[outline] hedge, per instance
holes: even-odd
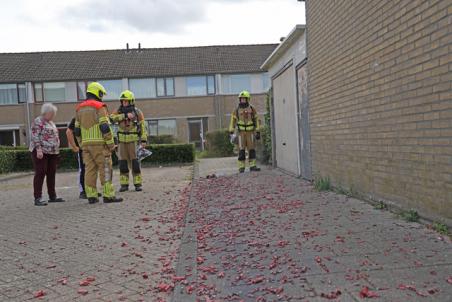
[[[194,146],[191,144],[168,144],[164,145],[153,145],[146,147],[154,153],[143,161],[143,163],[151,165],[162,165],[188,163],[192,163],[194,160]],[[32,161],[30,152],[26,149],[22,148],[12,149],[6,148],[8,149],[0,149],[0,173],[16,172],[23,171],[29,171],[33,169]],[[69,148],[62,148],[60,151],[60,160],[59,169],[77,169],[78,166],[76,154]],[[117,158],[114,152],[112,157],[114,165],[117,165]]]
[[[172,135],[159,135],[157,136],[150,136],[150,143],[155,144],[175,144],[176,142],[176,140],[174,136]]]
[[[206,133],[206,145],[207,157],[221,157],[232,156],[234,147],[232,143],[230,142],[229,133],[226,129],[220,129],[222,130],[217,130]]]

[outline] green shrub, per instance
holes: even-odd
[[[143,163],[153,165],[163,165],[175,163],[190,163],[194,161],[194,146],[191,144],[171,144],[165,145],[151,145],[146,148],[154,153],[143,161]],[[13,150],[5,149],[0,149],[0,173],[16,172],[23,171],[29,171],[33,170],[33,166],[29,150],[21,148]],[[60,160],[59,169],[65,170],[78,168],[77,156],[70,148],[62,148],[60,151]],[[117,159],[116,153],[112,153],[113,165],[117,165],[118,160]]]
[[[324,191],[328,191],[331,190],[331,185],[330,180],[327,176],[326,178],[319,178],[315,179],[314,184],[315,189],[320,192]]]
[[[432,226],[433,229],[437,232],[443,235],[447,235],[449,234],[449,230],[447,226],[447,225],[444,224],[440,222],[434,222]]]
[[[15,152],[17,151],[11,150],[4,150],[0,151],[0,173],[6,173],[11,172],[14,170],[15,160]]]
[[[174,136],[172,135],[160,135],[156,136],[150,136],[150,140],[149,143],[154,144],[172,144],[176,143],[176,140]]]
[[[272,159],[272,148],[271,115],[271,97],[272,91],[270,90],[267,94],[265,103],[266,107],[266,112],[264,116],[264,124],[261,131],[264,150],[263,151],[263,155],[262,162],[266,164],[271,163]]]
[[[234,146],[230,143],[229,132],[225,129],[220,129],[222,130],[217,130],[207,133],[206,138],[206,145],[207,157],[224,157],[233,155],[233,150]]]
[[[420,218],[418,212],[412,209],[407,211],[401,214],[402,218],[409,222],[415,222],[419,221]]]

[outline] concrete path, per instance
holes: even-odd
[[[259,173],[246,173],[206,179],[202,177],[214,173],[216,164],[222,172],[228,164],[232,175],[235,159],[201,160],[198,173],[201,177],[193,185],[186,230],[181,248],[184,253],[176,271],[179,276],[173,301],[358,301],[370,299],[378,301],[452,301],[452,246],[450,240],[416,223],[407,223],[386,211],[380,211],[361,201],[332,193],[316,193],[310,184],[274,170],[266,170]]]

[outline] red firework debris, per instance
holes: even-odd
[[[197,257],[196,259],[198,264],[202,264],[204,262],[204,258],[202,257]]]
[[[157,287],[160,293],[161,292],[168,292],[173,290],[174,286],[172,284],[160,283]]]
[[[64,285],[68,284],[67,283],[67,278],[62,278],[58,280],[57,283]]]
[[[90,276],[80,281],[79,284],[81,286],[87,286],[91,285],[92,282],[95,281],[95,277]]]
[[[450,284],[452,284],[452,276],[450,276],[447,278],[447,282]]]
[[[335,290],[331,292],[326,294],[327,293],[321,293],[321,297],[327,299],[336,299],[342,294],[340,290],[338,289]]]
[[[45,296],[46,294],[47,293],[43,290],[39,290],[34,293],[34,298],[40,298]]]
[[[86,295],[88,294],[88,290],[83,288],[79,288],[77,292],[78,294],[82,295]]]
[[[264,276],[259,276],[257,277],[249,280],[250,285],[251,284],[257,284],[263,282],[265,280]]]
[[[379,297],[379,294],[373,291],[369,290],[370,289],[366,286],[362,288],[360,292],[360,297],[363,298],[375,298]]]
[[[150,217],[145,216],[145,218],[144,216],[141,220],[144,222],[149,222],[151,220]]]

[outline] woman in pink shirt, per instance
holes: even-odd
[[[32,124],[30,148],[35,173],[33,182],[34,194],[34,202],[36,206],[46,206],[48,201],[42,200],[42,190],[44,179],[46,177],[47,189],[49,197],[49,202],[65,202],[62,198],[57,197],[55,189],[55,176],[59,158],[59,151],[60,141],[57,127],[53,122],[57,109],[53,104],[45,103],[41,108],[41,115],[36,118]]]

